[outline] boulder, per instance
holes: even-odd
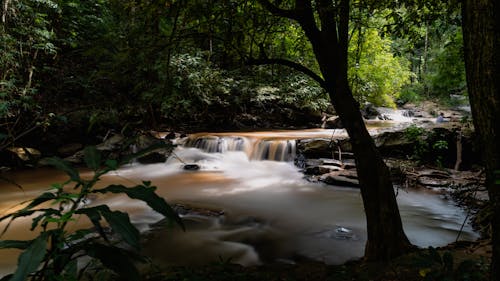
[[[83,145],[80,143],[69,143],[58,148],[57,150],[58,154],[62,156],[62,157],[66,157],[74,154],[79,151],[83,149]]]
[[[96,146],[97,149],[101,151],[112,151],[116,149],[119,149],[121,145],[125,140],[125,138],[123,135],[119,134],[113,134],[113,135],[105,140],[100,144]]]
[[[362,114],[365,119],[373,119],[379,116],[381,116],[381,114],[374,105],[370,103],[366,103],[361,111]]]
[[[34,162],[39,159],[40,159],[41,155],[40,151],[36,149],[27,147],[11,147],[9,148],[5,149],[11,153],[20,160],[24,162]]]
[[[338,159],[338,149],[339,145],[343,157],[345,153],[346,158],[352,158],[352,156],[348,153],[352,151],[351,145],[347,137],[340,139],[337,138],[335,139],[317,138],[313,139],[304,139],[297,142],[297,154],[303,154],[305,158],[332,158],[335,154]]]
[[[329,173],[333,171],[339,171],[344,169],[342,168],[337,166],[327,165],[317,165],[319,166],[314,166],[306,167],[304,170],[304,174],[309,175],[321,175]]]
[[[388,131],[374,136],[374,141],[380,152],[385,156],[400,156],[400,157],[412,154],[413,153],[414,141],[409,140],[406,136],[406,133],[403,131]]]
[[[344,128],[340,119],[341,118],[337,116],[333,116],[328,118],[324,121],[324,123],[322,127],[326,129],[339,129]]]
[[[333,171],[327,174],[320,176],[319,180],[327,184],[339,186],[354,187],[359,187],[359,182],[357,176],[357,174],[355,170],[342,170],[340,171]]]
[[[146,164],[161,163],[165,162],[167,159],[165,153],[162,153],[154,151],[138,158],[137,159],[138,162],[142,164]]]
[[[299,153],[304,155],[307,158],[332,158],[332,148],[333,142],[329,139],[317,138],[319,139],[307,139],[298,141],[297,145],[297,149]]]

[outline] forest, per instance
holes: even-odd
[[[14,255],[13,261],[0,261],[0,280],[75,280],[99,278],[107,280],[496,280],[500,275],[500,124],[499,17],[494,17],[499,4],[492,0],[403,0],[397,1],[345,0],[2,0],[0,38],[0,198],[1,256]],[[442,202],[437,212],[464,213],[454,230],[459,236],[436,244],[419,240],[411,230],[413,208],[400,200],[410,184],[409,198],[454,197],[453,208]],[[181,247],[170,254],[145,254],[160,234],[174,246],[178,238],[192,244],[198,237],[188,230],[205,231],[208,223],[223,219],[224,242],[237,242],[247,249],[241,256],[220,254],[218,263],[212,260],[200,262],[179,257],[194,255]],[[310,232],[291,237],[277,233],[297,231],[288,220],[296,213],[270,218],[266,201],[277,195],[266,195],[254,202],[239,193],[246,187],[254,192],[253,179],[260,177],[274,188],[285,186],[290,194],[307,189],[321,195],[295,194],[312,201],[297,202],[298,217],[319,216],[317,225],[296,221]],[[335,218],[335,228],[318,239],[309,237],[322,219],[331,222],[327,212],[342,213],[356,205],[356,219]],[[321,258],[312,249],[315,240],[325,240],[323,247],[353,247],[353,256]],[[328,209],[333,192],[321,184],[342,188],[334,192],[345,193],[343,186],[349,186],[345,203],[358,197],[353,205]],[[139,212],[126,203],[111,200],[118,195],[143,202],[151,209]],[[201,190],[213,190],[224,199],[205,198]],[[88,220],[88,228],[74,227],[80,216]],[[307,244],[309,248],[289,250],[293,244]],[[244,162],[237,153],[225,155],[227,151],[245,151]],[[34,234],[23,240],[10,232]],[[470,239],[458,242],[461,233],[469,231]],[[154,260],[163,265],[136,266]],[[260,209],[245,209],[241,206],[261,204]],[[415,191],[418,184],[435,191]],[[466,252],[481,247],[485,254]],[[30,188],[38,183],[50,191]],[[274,199],[295,202],[294,196]],[[28,219],[30,223],[21,225],[14,222]],[[413,217],[425,217],[427,213],[415,213]],[[173,160],[180,168],[173,172]],[[114,209],[126,205],[125,212]],[[256,262],[248,262],[255,252]],[[230,181],[243,181],[239,187]],[[216,253],[228,244],[220,244]],[[173,186],[187,189],[173,191]]]

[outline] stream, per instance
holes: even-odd
[[[308,182],[294,164],[296,139],[319,137],[329,137],[345,133],[340,130],[316,130],[233,133],[203,133],[191,135],[184,145],[176,148],[172,157],[163,163],[145,165],[133,164],[121,168],[103,177],[98,185],[117,183],[131,186],[148,179],[158,187],[157,192],[169,202],[186,206],[181,214],[186,225],[185,233],[178,227],[153,227],[162,217],[148,208],[144,203],[129,199],[121,195],[100,195],[89,200],[89,204],[108,204],[110,208],[127,211],[135,225],[145,233],[143,252],[159,265],[197,265],[220,261],[229,261],[247,266],[273,262],[291,263],[298,258],[303,257],[331,264],[338,264],[362,256],[366,239],[366,223],[359,189],[334,186]],[[432,193],[422,191],[397,189],[397,198],[405,230],[411,242],[421,247],[445,245],[456,240],[475,240],[478,236],[467,223],[460,233],[467,214],[452,202]],[[12,184],[0,182],[0,216],[20,208],[19,203],[37,196],[53,183],[66,181],[66,176],[59,171],[47,168],[8,173],[8,177],[21,186],[22,190]],[[35,236],[37,232],[30,232],[31,218],[24,218],[14,222],[1,239],[28,239]],[[18,250],[0,250],[0,276],[13,271],[17,260]],[[197,163],[202,169],[195,171],[183,170],[184,163]],[[73,229],[90,224],[84,218],[80,218],[72,225]],[[89,171],[81,170],[82,175],[90,175]]]

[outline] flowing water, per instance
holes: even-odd
[[[150,227],[162,218],[141,203],[122,196],[103,195],[89,199],[89,204],[108,204],[111,208],[128,211],[136,225],[145,233],[144,252],[160,265],[179,264],[185,265],[204,264],[216,261],[230,261],[246,265],[253,265],[276,261],[291,262],[296,258],[302,256],[332,264],[341,263],[351,259],[361,257],[366,239],[364,213],[359,190],[307,182],[291,161],[295,156],[295,139],[315,137],[328,137],[345,134],[340,130],[295,131],[207,134],[192,135],[185,145],[177,148],[174,155],[164,163],[145,165],[136,164],[124,167],[103,177],[99,184],[119,183],[131,186],[143,180],[151,180],[158,188],[158,193],[170,202],[186,206],[182,214],[187,229],[185,233],[177,227]],[[418,191],[399,191],[397,197],[406,233],[413,244],[424,247],[443,245],[455,241],[466,216],[464,211],[435,194]],[[0,216],[19,208],[19,203],[38,195],[52,183],[66,181],[65,175],[55,170],[46,168],[9,174],[11,179],[22,186],[23,190],[10,183],[0,183]],[[14,223],[1,239],[28,239],[37,234],[29,231],[30,219],[26,218]],[[0,276],[14,269],[18,252],[13,250],[0,250]],[[459,238],[469,240],[478,237],[467,223]],[[197,163],[202,169],[195,171],[182,170],[184,163]],[[89,224],[82,218],[75,222],[74,228]]]

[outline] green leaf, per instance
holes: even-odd
[[[105,161],[105,165],[111,170],[116,170],[118,167],[118,162],[116,160],[112,159],[109,159]]]
[[[88,168],[95,170],[99,169],[101,161],[101,154],[97,149],[95,146],[88,146],[84,148],[84,160]]]
[[[68,236],[67,241],[70,242],[71,242],[79,240],[87,240],[93,238],[88,236],[91,234],[95,234],[95,231],[92,229],[82,229],[75,231],[75,232]]]
[[[20,249],[24,250],[25,249],[31,244],[32,240],[24,241],[26,240],[1,240],[0,243],[0,249],[6,249],[11,248]]]
[[[52,215],[56,215],[60,216],[61,212],[59,210],[53,209],[44,209],[42,214],[34,218],[33,217],[31,229],[29,230],[33,231],[38,225],[41,220],[44,219],[50,218]]]
[[[82,181],[80,179],[79,172],[75,169],[67,162],[57,157],[50,157],[52,158],[47,158],[46,163],[53,166],[58,169],[67,173],[73,181],[78,182]]]
[[[122,185],[111,185],[102,189],[98,189],[91,191],[94,193],[123,193],[127,194],[131,198],[140,200],[144,202],[149,206],[155,211],[163,215],[169,219],[174,220],[184,230],[185,228],[181,219],[178,215],[165,200],[165,199],[159,196],[154,192],[156,188],[154,186],[150,186],[152,187],[141,185],[134,187],[129,188]]]
[[[92,244],[88,246],[87,252],[90,256],[95,258],[99,260],[102,264],[116,273],[124,280],[129,280],[131,281],[140,280],[140,275],[132,260],[132,254],[123,250],[119,248],[100,244]]]
[[[19,217],[29,216],[36,212],[38,210],[27,210],[29,211],[23,210],[21,210],[17,212],[12,214],[8,214],[0,218],[0,221],[3,221],[4,219],[11,218],[11,219],[7,225],[5,227],[0,235],[1,236],[7,231],[11,224],[13,220]]]
[[[64,269],[64,272],[67,277],[71,277],[75,278],[72,280],[79,280],[76,278],[78,275],[78,264],[77,259],[74,259],[67,263]]]
[[[442,259],[443,259],[443,263],[445,271],[450,272],[454,271],[453,270],[454,261],[453,256],[450,252],[448,252],[448,251],[444,253]]]
[[[101,236],[105,241],[109,241],[100,222],[101,218],[100,210],[104,208],[110,209],[105,205],[101,205],[99,206],[79,209],[75,211],[75,214],[82,214],[87,216],[93,224],[96,229]]]
[[[101,212],[102,216],[104,217],[111,227],[115,233],[119,234],[123,239],[123,240],[136,249],[140,249],[140,234],[136,227],[131,223],[128,214],[118,211],[114,211],[112,212],[108,210]]]
[[[56,195],[54,193],[50,192],[45,192],[36,198],[32,200],[30,204],[24,208],[22,209],[27,210],[29,210],[36,206],[37,206],[45,202],[56,199]]]
[[[35,239],[30,245],[19,257],[18,262],[18,266],[14,274],[11,279],[11,281],[23,281],[27,279],[28,275],[37,270],[40,264],[43,260],[47,249],[46,233],[43,233]]]

